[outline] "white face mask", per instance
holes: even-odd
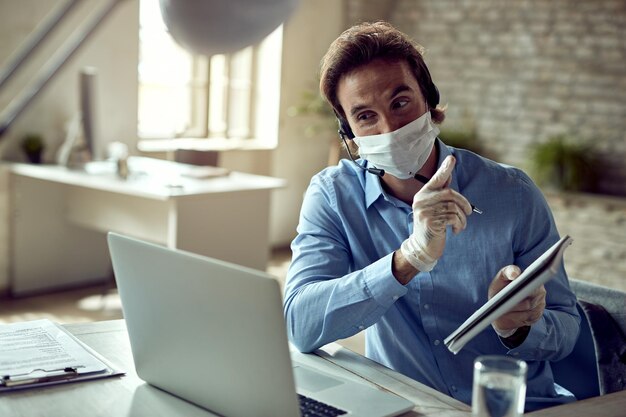
[[[359,149],[359,153],[362,158],[367,160],[375,167],[400,179],[412,178],[423,166],[430,155],[434,141],[440,130],[434,125],[429,110],[425,114],[397,130],[392,132],[381,134],[353,138]]]

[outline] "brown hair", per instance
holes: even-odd
[[[378,58],[407,61],[430,108],[432,120],[436,123],[442,123],[445,117],[444,110],[439,104],[439,93],[432,80],[422,56],[424,51],[423,47],[410,39],[387,22],[362,23],[354,26],[343,32],[330,46],[321,62],[320,91],[323,96],[340,116],[345,118],[345,113],[338,101],[337,94],[338,83],[343,75]]]

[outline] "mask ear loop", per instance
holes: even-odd
[[[346,139],[347,138],[351,140],[355,137],[346,121],[339,116],[335,110],[335,114],[339,125],[338,132],[340,137],[343,142],[350,159],[356,166],[363,170],[380,177],[384,177],[385,171],[377,168],[366,168],[359,164],[354,158],[351,152]]]

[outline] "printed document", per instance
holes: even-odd
[[[33,321],[0,325],[0,391],[23,386],[64,382],[71,380],[108,376],[116,373],[109,366],[96,356],[96,354],[76,339],[60,326],[47,319]]]

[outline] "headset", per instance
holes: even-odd
[[[338,124],[338,133],[345,146],[345,147],[350,158],[354,164],[363,170],[380,177],[384,176],[385,172],[384,170],[375,168],[366,168],[356,162],[352,154],[348,145],[347,140],[353,140],[355,136],[349,125],[348,121],[343,117],[333,108]],[[430,108],[436,108],[440,100],[440,94],[438,89],[432,80],[431,76],[426,65],[422,62],[418,62],[419,74],[422,76],[425,87],[426,85],[425,92],[426,100]],[[420,181],[426,183],[428,179],[416,173],[415,178]]]

